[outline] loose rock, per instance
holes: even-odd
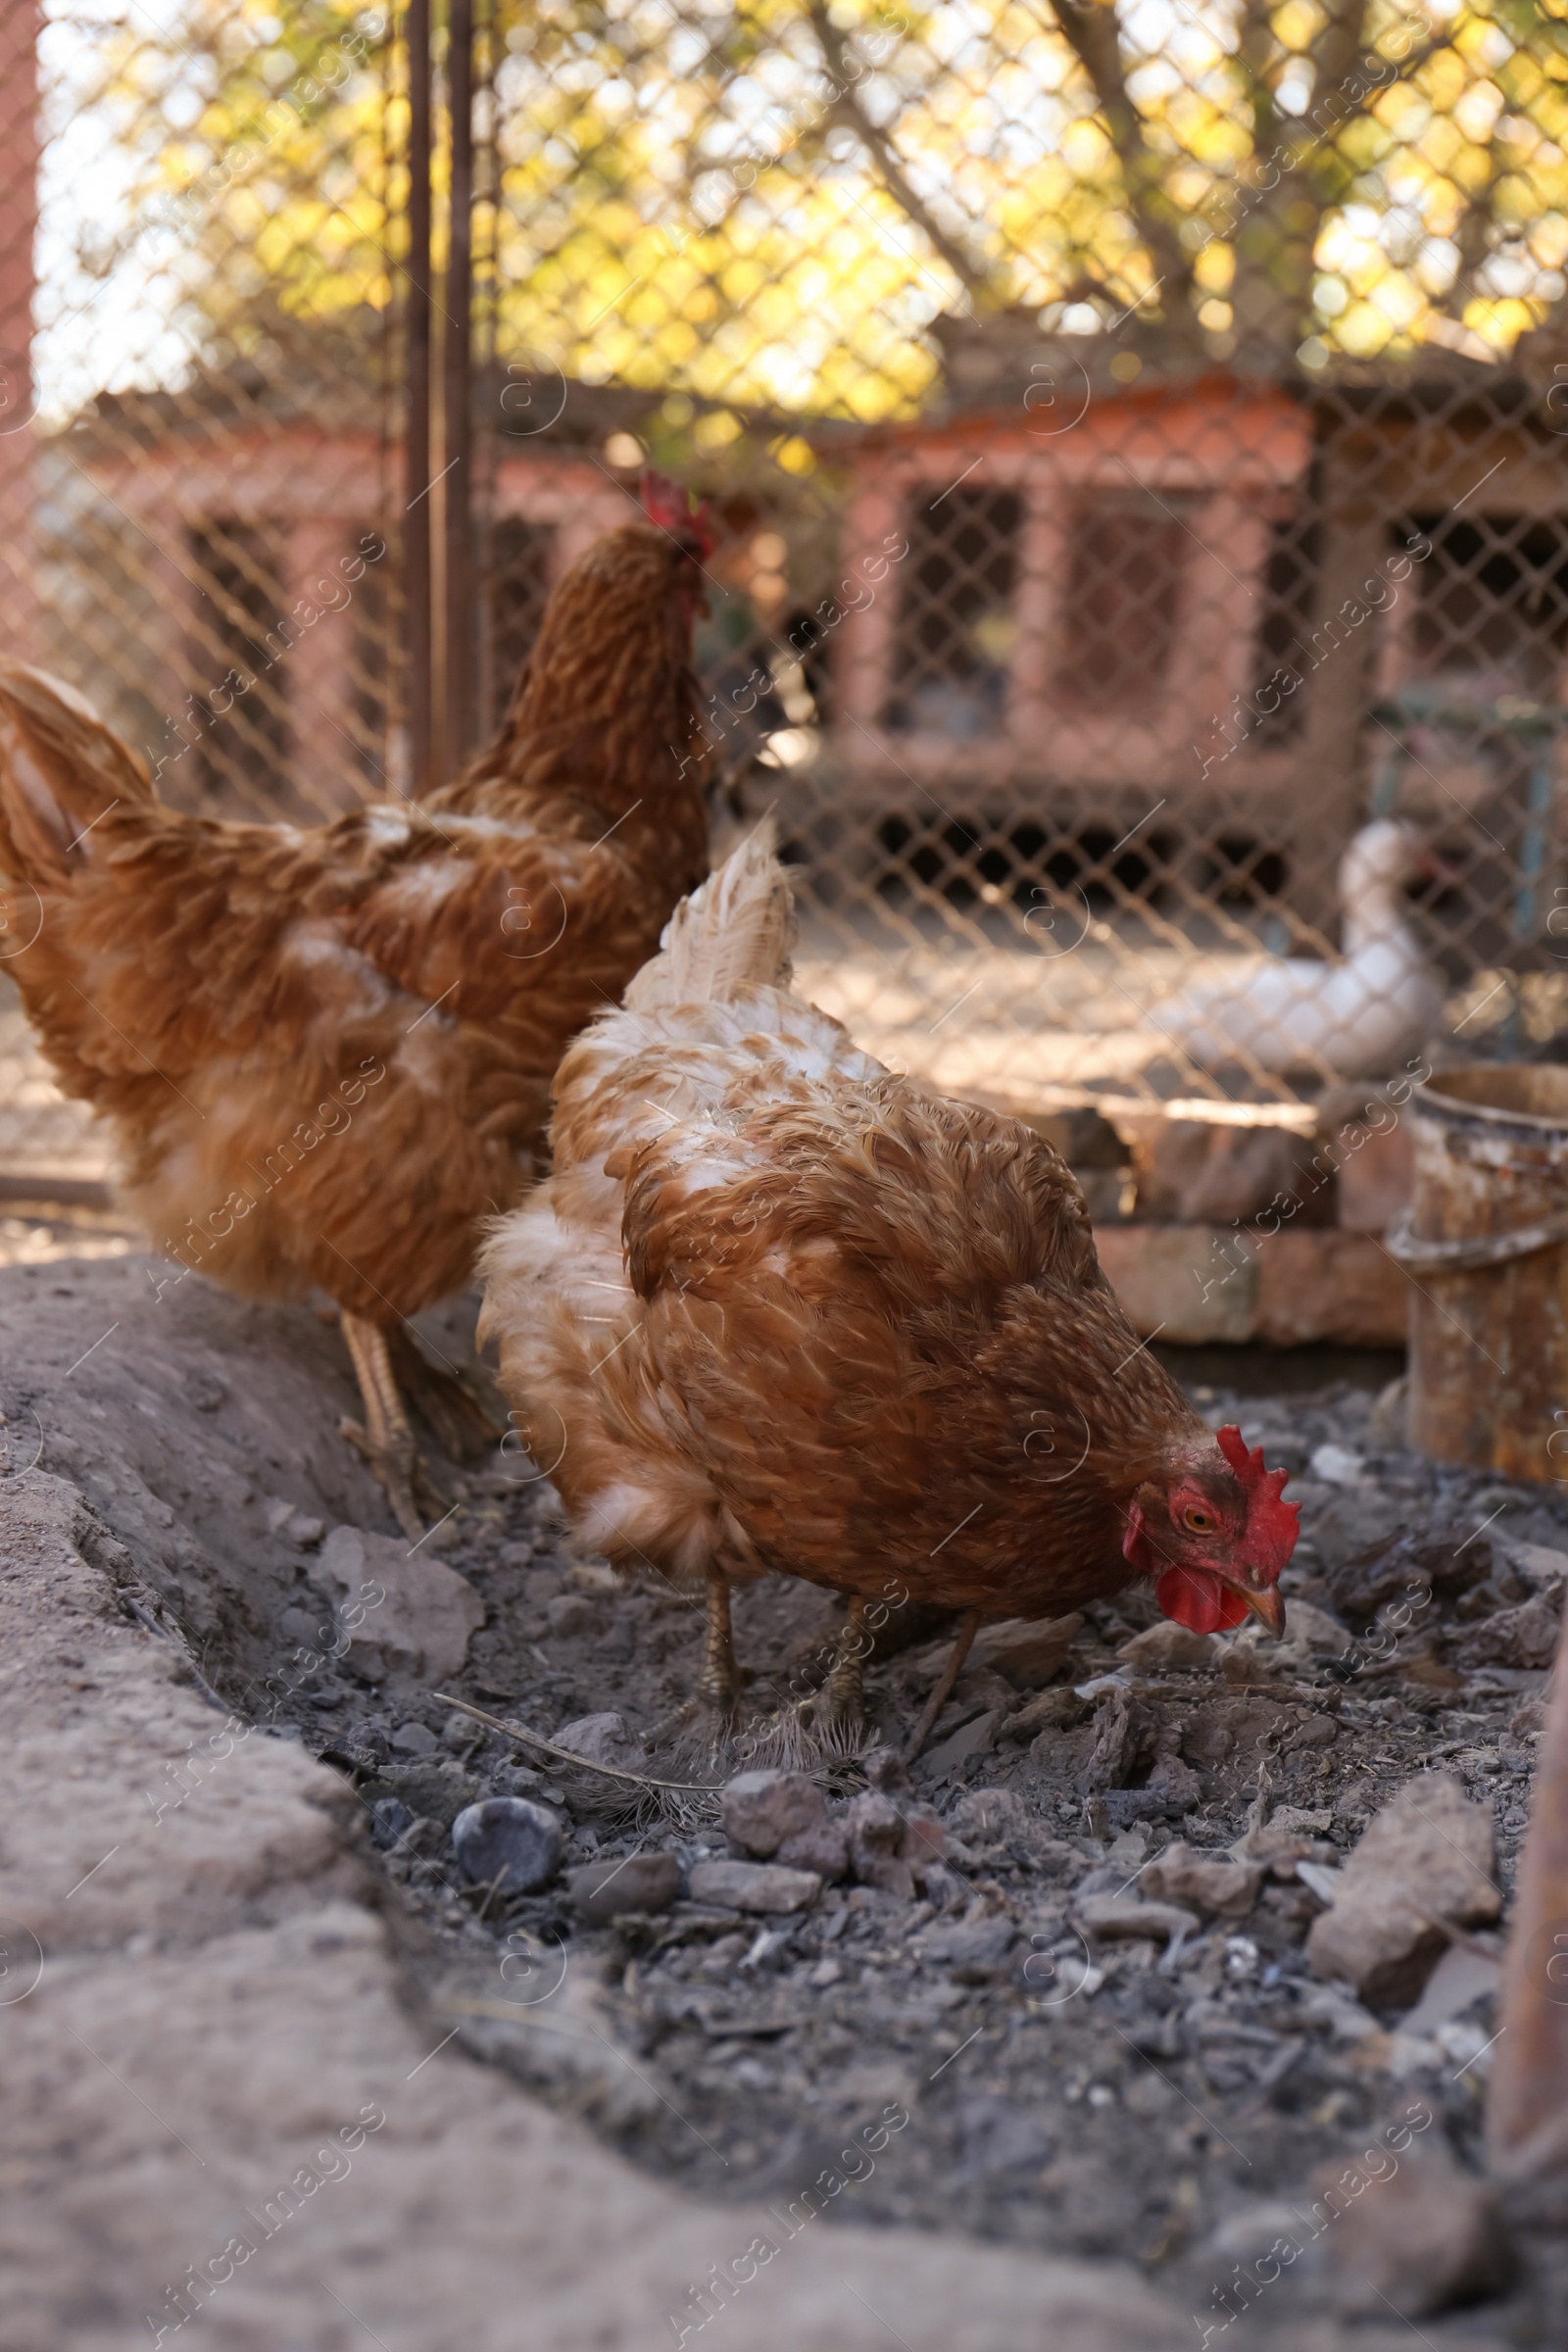
[[[789,1867],[817,1875],[825,1882],[833,1883],[843,1879],[850,1869],[849,1835],[847,1825],[842,1818],[825,1818],[818,1823],[785,1839],[776,1850],[775,1860]]]
[[[562,1850],[562,1830],[556,1816],[542,1806],[516,1796],[497,1796],[466,1807],[453,1823],[452,1841],[455,1856],[468,1880],[477,1885],[498,1883],[502,1893],[531,1893],[545,1886],[556,1874]]]
[[[1544,1669],[1552,1664],[1561,1631],[1561,1605],[1542,1592],[1520,1606],[1502,1610],[1464,1631],[1448,1645],[1451,1662],[1467,1672],[1492,1665],[1514,1669]]]
[[[1343,2316],[1384,2320],[1391,2309],[1407,2322],[1429,2317],[1495,2291],[1506,2283],[1512,2264],[1494,2193],[1482,2181],[1460,2172],[1445,2153],[1419,2144],[1390,2178],[1373,2180],[1342,2212],[1327,2245],[1337,2306]],[[1314,2184],[1321,2196],[1340,2183],[1344,2167]]]
[[[773,1864],[743,1861],[710,1861],[696,1865],[690,1874],[689,1890],[694,1901],[759,1914],[784,1914],[808,1909],[820,1893],[822,1882],[816,1874]]]
[[[1362,2000],[1373,2007],[1401,2008],[1416,2000],[1447,1940],[1440,1921],[1467,1927],[1496,1918],[1502,1904],[1493,1878],[1493,1829],[1490,1815],[1467,1800],[1453,1776],[1439,1772],[1408,1784],[1375,1818],[1338,1878],[1333,1905],[1312,1927],[1306,1947],[1309,1961],[1318,1977],[1349,1983]]]
[[[935,1923],[920,1933],[912,1943],[916,1959],[948,1969],[961,1984],[985,1984],[1004,1973],[1019,1936],[1017,1927],[1004,1914],[993,1914],[952,1922]]]
[[[1218,1646],[1211,1636],[1198,1634],[1172,1620],[1164,1620],[1123,1642],[1116,1654],[1145,1674],[1208,1667],[1217,1662]]]
[[[1142,1885],[1148,1896],[1223,1918],[1242,1919],[1252,1909],[1266,1873],[1262,1862],[1241,1861],[1228,1854],[1204,1854],[1179,1839],[1162,1850],[1143,1871]]]
[[[929,1780],[938,1781],[948,1776],[960,1764],[975,1756],[989,1753],[994,1746],[1001,1718],[1000,1710],[990,1709],[973,1718],[924,1754],[919,1760],[919,1770]]]
[[[556,1743],[588,1762],[607,1764],[621,1770],[636,1770],[642,1761],[622,1716],[615,1712],[601,1712],[574,1720],[560,1728],[554,1736]]]
[[[726,1836],[746,1854],[766,1860],[776,1854],[784,1841],[820,1827],[827,1821],[827,1806],[822,1791],[807,1774],[779,1769],[746,1772],[731,1779],[721,1791],[721,1813]]]
[[[994,1670],[1018,1689],[1037,1689],[1052,1681],[1061,1668],[1085,1622],[1080,1613],[1045,1621],[1006,1620],[981,1630],[971,1650],[971,1664]]]
[[[581,1866],[567,1873],[567,1896],[573,1910],[588,1925],[601,1927],[619,1915],[657,1913],[668,1908],[680,1893],[682,1873],[677,1856],[658,1851]]]
[[[1079,1895],[1072,1906],[1084,1925],[1102,1939],[1140,1938],[1154,1940],[1181,1938],[1197,1931],[1200,1923],[1195,1911],[1169,1903],[1142,1901],[1131,1895],[1104,1893]]]
[[[545,1618],[549,1633],[563,1639],[572,1639],[587,1631],[595,1623],[596,1613],[593,1602],[581,1592],[569,1592],[551,1598],[545,1605]]]
[[[392,1676],[412,1676],[439,1685],[463,1668],[470,1639],[484,1620],[484,1604],[470,1583],[444,1563],[421,1554],[411,1559],[406,1544],[348,1526],[335,1527],[307,1572],[312,1585],[332,1601],[341,1632],[349,1637],[345,1659],[351,1668],[376,1683]]]

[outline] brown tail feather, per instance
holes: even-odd
[[[60,888],[93,853],[87,839],[90,829],[116,806],[148,806],[155,798],[144,764],[130,754],[74,688],[23,663],[0,658],[0,869],[8,879],[43,889]]]

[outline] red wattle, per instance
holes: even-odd
[[[1204,1635],[1237,1627],[1249,1613],[1246,1601],[1236,1592],[1206,1573],[1174,1566],[1159,1578],[1155,1587],[1156,1601],[1163,1615],[1194,1632]]]

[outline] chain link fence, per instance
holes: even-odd
[[[1332,0],[940,5],[547,0],[400,17],[308,0],[67,1],[38,25],[35,116],[27,11],[13,12],[1,335],[5,643],[82,687],[183,808],[298,822],[420,785],[494,726],[559,568],[619,518],[647,461],[706,495],[721,531],[699,647],[723,821],[774,806],[801,883],[803,982],[873,1050],[955,1090],[1032,1109],[1093,1102],[1250,1102],[1263,1117],[1429,1051],[1556,1054],[1568,1033],[1568,899],[1559,821],[1568,598],[1568,22],[1544,10]],[[62,1131],[12,1009],[0,1006],[4,1166],[55,1164]],[[409,221],[423,91],[430,108],[428,273]],[[433,571],[410,629],[409,550],[424,532]],[[434,424],[411,447],[411,369]],[[446,715],[422,750],[420,694]]]

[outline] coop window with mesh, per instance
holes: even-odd
[[[1176,645],[1189,539],[1174,502],[1135,491],[1101,491],[1081,496],[1072,506],[1062,659],[1056,680],[1057,691],[1074,707],[1095,711],[1154,709],[1165,686]]]
[[[1009,668],[1018,634],[1013,603],[1025,506],[1015,491],[959,484],[935,497],[914,502],[905,519],[909,548],[895,638],[894,687],[885,720],[894,731],[919,730],[959,742],[1002,733],[1004,729]]]

